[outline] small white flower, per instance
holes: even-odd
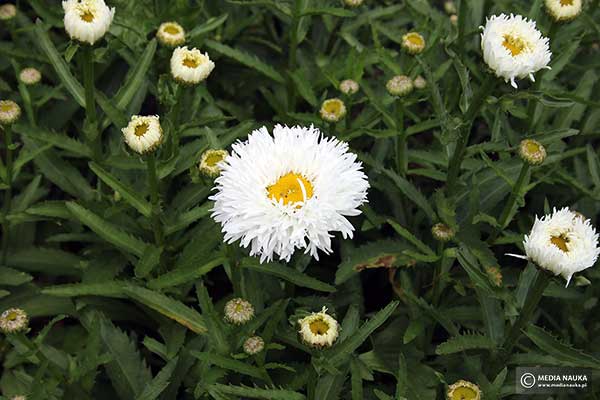
[[[401,45],[408,53],[413,54],[418,54],[422,52],[425,48],[426,43],[424,37],[417,32],[410,32],[402,36],[402,41]]]
[[[185,31],[182,26],[175,22],[163,22],[159,27],[157,31],[156,35],[159,41],[163,44],[171,47],[175,47],[180,45],[185,42]]]
[[[0,316],[0,330],[4,333],[13,333],[21,331],[26,329],[28,325],[28,318],[27,313],[23,310],[19,308],[11,308],[4,311]]]
[[[359,88],[359,84],[355,81],[350,79],[347,79],[340,82],[339,89],[341,92],[347,95],[352,95],[358,92]]]
[[[393,96],[399,96],[399,97],[407,95],[411,93],[413,89],[413,81],[407,76],[403,75],[395,76],[386,83],[386,88],[389,94]]]
[[[510,81],[513,87],[517,89],[516,78],[522,79],[528,77],[535,82],[534,73],[544,68],[551,69],[548,65],[552,55],[549,48],[549,39],[542,37],[541,33],[537,30],[535,21],[531,21],[519,15],[509,15],[502,14],[488,19],[481,35],[481,44],[484,60],[497,76],[503,78],[506,82]]]
[[[19,118],[21,114],[21,110],[18,104],[11,100],[0,100],[0,125],[9,125],[15,122]]]
[[[326,138],[314,127],[291,127],[276,125],[271,136],[266,127],[256,130],[250,134],[247,141],[234,143],[232,154],[221,163],[222,171],[216,182],[217,193],[210,198],[215,202],[212,216],[222,227],[226,242],[231,243],[239,240],[242,247],[250,247],[250,255],[260,255],[261,261],[273,259],[273,255],[277,254],[281,260],[289,260],[296,249],[303,249],[318,259],[317,249],[330,253],[332,232],[339,231],[344,238],[352,236],[354,228],[346,217],[360,214],[358,207],[366,201],[366,193],[369,186],[366,175],[362,171],[362,164],[356,161],[357,157],[348,151],[348,145],[333,138]]]
[[[163,134],[159,119],[159,116],[143,116],[133,115],[127,127],[121,129],[124,136],[125,141],[131,149],[140,154],[142,154],[153,151],[160,145],[163,139]]]
[[[85,43],[93,44],[99,39],[103,37],[108,30],[112,22],[116,8],[110,8],[105,4],[104,0],[66,0],[61,3],[65,12],[64,21],[64,26],[70,38]]]
[[[16,12],[17,10],[14,4],[5,4],[0,6],[0,20],[9,20],[15,17],[16,16]]]
[[[584,270],[593,266],[600,254],[600,247],[598,247],[598,234],[592,226],[590,221],[583,218],[580,214],[573,212],[566,207],[559,210],[554,209],[552,214],[544,216],[540,219],[536,218],[534,225],[529,235],[526,235],[523,243],[527,257],[510,253],[510,255],[530,260],[541,268],[550,271],[556,275],[560,275],[566,279],[568,284],[574,273]]]
[[[328,99],[323,102],[320,111],[320,115],[323,120],[330,122],[337,122],[341,120],[345,116],[347,111],[345,105],[343,101],[337,98],[331,98],[333,99]]]
[[[306,344],[313,347],[320,348],[331,347],[338,337],[339,331],[338,322],[327,313],[327,308],[323,307],[321,311],[317,313],[313,313],[303,318],[298,321],[300,328],[299,332],[301,340]]]
[[[38,83],[41,79],[41,74],[39,70],[35,68],[31,67],[30,67],[22,69],[19,75],[19,78],[24,84],[29,85],[33,85]]]
[[[197,84],[206,79],[214,68],[215,64],[210,59],[207,53],[202,54],[199,49],[193,48],[190,50],[185,46],[183,47],[177,47],[173,52],[170,63],[172,76],[179,82],[185,84]]]
[[[241,325],[246,323],[251,320],[254,316],[254,308],[251,303],[241,298],[235,298],[228,301],[224,307],[225,319],[228,322],[237,325]]]
[[[200,172],[209,177],[215,177],[219,175],[221,170],[220,163],[230,154],[225,150],[208,149],[202,154],[201,159],[199,164],[199,168]]]
[[[582,0],[545,0],[545,6],[547,11],[550,15],[555,21],[560,22],[569,21],[575,18],[581,13],[582,9]]]
[[[249,355],[253,355],[257,354],[263,350],[264,348],[264,340],[259,336],[254,336],[249,338],[244,342],[243,347],[244,352]]]

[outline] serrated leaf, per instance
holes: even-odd
[[[186,34],[188,40],[191,40],[198,36],[211,31],[217,28],[223,24],[228,18],[228,14],[224,14],[218,17],[212,17],[207,20],[202,24],[195,27]]]
[[[301,16],[324,15],[330,15],[340,17],[354,17],[356,14],[352,11],[343,8],[331,7],[324,7],[320,8],[307,8],[302,11]]]
[[[48,295],[60,297],[92,296],[97,296],[121,298],[127,298],[126,294],[124,293],[124,289],[127,283],[124,281],[107,281],[99,283],[85,283],[67,284],[45,287],[41,292]]]
[[[283,389],[263,389],[256,387],[237,386],[220,384],[212,384],[211,388],[223,394],[227,394],[241,397],[242,398],[273,400],[305,400],[306,398],[303,394]]]
[[[293,268],[288,267],[278,263],[266,263],[260,264],[259,260],[254,258],[244,258],[240,264],[240,267],[247,268],[259,272],[268,274],[290,282],[298,286],[305,287],[316,290],[326,292],[335,292],[336,288],[328,284],[307,275]]]
[[[486,336],[478,334],[465,334],[463,335],[455,336],[450,338],[445,342],[438,345],[435,351],[439,355],[446,355],[469,350],[476,349],[485,349],[489,350],[495,348],[495,344],[491,339]]]
[[[226,260],[224,257],[219,257],[205,263],[200,266],[196,264],[191,264],[186,268],[178,268],[164,274],[148,282],[148,287],[155,289],[160,289],[167,288],[187,283],[193,282],[197,279],[206,274],[216,267],[223,264]]]
[[[34,279],[32,276],[24,272],[19,271],[11,268],[5,267],[0,267],[0,285],[13,286],[17,286],[30,281]]]
[[[159,247],[151,245],[147,246],[144,255],[140,259],[136,265],[134,271],[137,278],[143,278],[150,274],[154,268],[158,266],[160,262],[160,258],[164,247]]]
[[[178,357],[175,357],[166,364],[161,370],[144,389],[142,393],[135,400],[155,400],[166,388],[169,385],[171,377],[179,359]]]
[[[264,370],[241,361],[233,359],[213,353],[192,351],[191,354],[200,360],[237,373],[240,374],[263,380],[269,380]]]

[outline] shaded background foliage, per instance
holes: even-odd
[[[440,3],[427,1],[368,1],[358,9],[343,8],[341,2],[248,0],[206,1],[111,1],[117,12],[107,37],[93,48],[102,151],[95,155],[85,117],[81,71],[84,48],[68,40],[63,28],[60,1],[19,1],[17,18],[0,25],[0,96],[18,101],[25,113],[12,130],[17,154],[12,206],[7,218],[12,228],[5,265],[0,266],[0,311],[12,306],[24,308],[32,318],[27,338],[0,337],[1,389],[5,397],[28,392],[31,398],[150,399],[200,398],[335,399],[442,399],[448,384],[463,378],[479,384],[487,400],[512,396],[515,365],[559,365],[600,369],[598,302],[598,268],[588,269],[566,289],[563,281],[553,280],[515,347],[507,354],[503,348],[507,327],[517,318],[537,273],[534,267],[503,255],[507,252],[522,252],[521,241],[536,216],[560,206],[570,206],[599,224],[600,188],[598,67],[600,34],[598,1],[588,1],[582,15],[568,24],[552,24],[539,1],[458,1],[458,23],[454,26]],[[198,175],[196,165],[203,150],[214,147],[226,148],[258,126],[278,123],[320,126],[325,134],[347,140],[364,163],[372,188],[362,215],[351,220],[357,228],[354,240],[334,240],[334,253],[317,261],[298,253],[289,264],[260,264],[236,245],[224,245],[218,226],[209,218],[211,181]],[[478,32],[486,16],[501,12],[528,15],[551,40],[552,70],[536,74],[537,84],[521,81],[517,91],[491,75],[481,60]],[[168,139],[157,155],[164,243],[154,243],[144,162],[125,147],[120,130],[132,114],[159,114]],[[170,49],[159,46],[153,36],[159,23],[177,20],[187,30],[187,44],[208,52],[217,65],[205,84],[179,91],[169,74]],[[311,350],[297,340],[295,322],[303,312],[320,310],[325,304],[343,326],[336,346],[324,351]],[[499,219],[523,165],[515,149],[526,136],[540,140],[549,152],[544,165],[528,170],[505,222]],[[249,299],[256,308],[256,319],[239,329],[226,325],[222,320],[223,303],[234,295]],[[398,101],[385,92],[385,82],[396,74],[426,77],[428,87]],[[322,100],[341,96],[350,112],[339,124],[324,124],[317,115]],[[414,29],[424,35],[428,47],[417,58],[400,51],[402,34]],[[265,338],[266,351],[254,357],[244,356],[240,344],[253,332]],[[434,241],[429,229],[439,221],[456,229],[456,239],[444,245]],[[28,88],[16,80],[17,72],[31,65],[42,71],[43,83]],[[469,137],[463,165],[453,177],[448,168],[458,139]],[[342,97],[337,88],[341,80],[351,78],[360,83],[361,91],[352,97]],[[399,162],[398,144],[402,135],[407,139],[408,165]],[[487,83],[495,87],[478,102],[478,94]],[[170,145],[175,133],[181,145]]]

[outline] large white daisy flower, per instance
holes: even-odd
[[[525,258],[533,262],[540,267],[565,278],[568,284],[574,273],[584,270],[594,265],[600,253],[598,245],[598,234],[591,225],[590,221],[565,207],[559,210],[554,209],[552,214],[536,219],[530,234],[525,236],[523,244],[527,256],[516,256],[521,258]]]
[[[173,52],[170,62],[172,76],[178,81],[185,84],[197,84],[206,79],[215,67],[214,61],[211,61],[207,53],[202,54],[197,48],[188,49],[186,45],[183,47],[177,47]]]
[[[353,227],[346,217],[360,214],[359,206],[365,202],[369,183],[355,154],[348,152],[348,145],[333,138],[326,138],[314,127],[291,127],[276,125],[271,136],[266,127],[256,130],[250,134],[247,141],[234,144],[232,154],[219,164],[222,170],[216,181],[216,194],[210,198],[215,201],[212,217],[222,225],[226,243],[231,243],[238,240],[243,247],[250,247],[250,255],[260,255],[261,262],[272,259],[276,253],[280,259],[288,261],[296,249],[303,249],[318,260],[318,249],[330,254],[332,233],[339,230],[344,238],[353,236]]]
[[[549,64],[551,57],[551,53],[549,49],[549,39],[542,37],[541,33],[537,30],[535,21],[528,20],[519,15],[509,15],[502,14],[488,19],[481,35],[481,44],[484,60],[497,76],[503,78],[506,82],[510,81],[512,86],[517,89],[516,78],[522,79],[528,77],[534,82],[534,73],[544,68],[550,69]]]
[[[105,4],[104,0],[66,0],[61,3],[65,12],[64,21],[64,25],[67,32],[71,38],[85,43],[93,44],[107,32],[114,17],[115,8],[110,8]]]

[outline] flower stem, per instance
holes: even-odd
[[[82,62],[82,66],[84,82],[85,96],[86,124],[86,136],[88,140],[88,143],[92,151],[92,158],[97,161],[100,157],[101,149],[101,144],[98,135],[95,97],[95,83],[93,59],[93,46],[84,45],[82,49],[83,53]]]
[[[150,190],[150,194],[152,207],[152,213],[151,220],[156,245],[160,247],[163,241],[163,232],[160,217],[160,211],[158,187],[158,179],[156,169],[155,157],[154,153],[149,153],[146,158],[148,177],[148,182]]]
[[[450,190],[454,190],[459,174],[461,165],[465,154],[471,131],[473,122],[477,114],[480,110],[486,98],[493,88],[497,79],[493,77],[487,77],[482,84],[477,94],[473,99],[463,118],[463,128],[458,137],[455,149],[449,164],[447,176],[447,186]]]
[[[526,179],[529,171],[529,165],[527,162],[523,162],[522,169],[521,167],[520,173],[516,182],[513,186],[510,196],[502,212],[498,221],[498,226],[494,233],[490,236],[489,243],[492,244],[504,228],[510,223],[510,219],[511,213],[513,209],[524,184],[526,183]]]
[[[4,129],[5,155],[6,185],[8,186],[5,191],[4,197],[4,201],[2,209],[2,226],[3,230],[2,249],[2,255],[1,257],[2,265],[6,265],[10,233],[10,224],[7,218],[10,211],[12,199],[13,161],[12,136],[12,130],[10,126],[5,126]]]
[[[404,127],[404,108],[400,100],[396,100],[395,104],[396,106],[396,112],[397,132],[398,130],[397,139],[397,146],[396,159],[398,174],[404,177],[406,174],[408,165],[407,154],[407,142],[406,133]]]

